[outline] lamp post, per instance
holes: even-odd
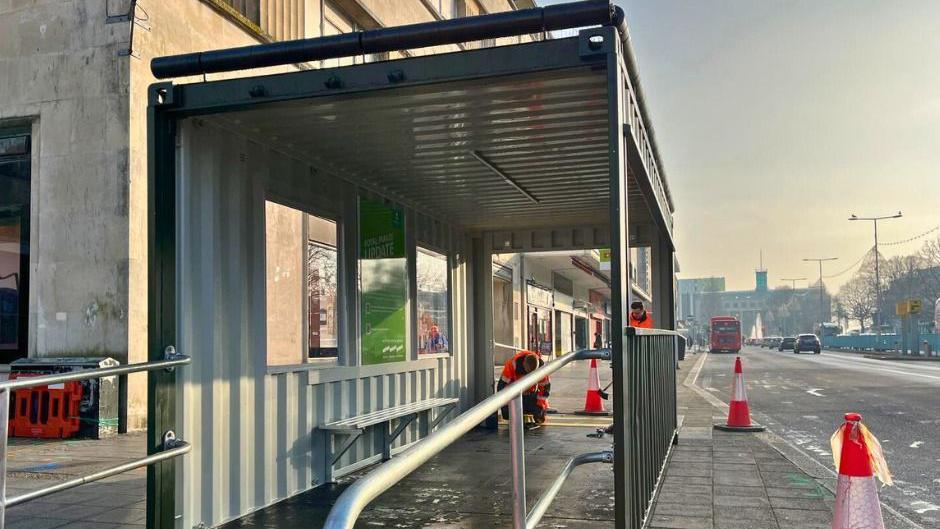
[[[805,277],[803,278],[781,278],[782,281],[791,281],[793,291],[794,289],[795,291],[795,283],[798,281],[808,280]]]
[[[819,266],[819,315],[820,329],[822,328],[823,318],[823,282],[822,263],[825,261],[833,261],[838,259],[838,257],[830,257],[828,258],[804,258],[803,261],[817,262]]]
[[[898,214],[882,216],[864,217],[859,217],[854,214],[851,215],[848,220],[853,221],[872,221],[874,229],[875,274],[876,306],[876,319],[875,324],[878,343],[880,346],[881,328],[881,299],[879,259],[880,255],[878,249],[878,239],[877,224],[879,220],[893,219],[902,217],[902,213],[899,209]]]

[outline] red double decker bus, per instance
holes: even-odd
[[[710,323],[710,352],[714,353],[719,352],[728,352],[737,353],[740,351],[742,343],[741,338],[741,325],[739,320],[730,316],[719,316],[711,318]]]

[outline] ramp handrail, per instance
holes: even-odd
[[[176,438],[175,431],[164,432],[162,450],[153,454],[90,474],[8,498],[6,492],[8,433],[8,425],[10,405],[10,393],[14,390],[60,383],[93,379],[164,369],[171,370],[178,366],[183,366],[192,363],[190,357],[176,353],[174,348],[168,346],[165,359],[161,360],[111,367],[85,369],[71,372],[26,377],[0,382],[0,529],[4,529],[5,525],[6,508],[122,473],[180,456],[191,451],[191,444]]]
[[[417,443],[395,458],[383,464],[365,476],[356,481],[340,495],[330,512],[324,525],[325,529],[351,529],[365,507],[372,501],[457,440],[466,433],[510,403],[510,439],[513,468],[513,528],[522,529],[526,527],[524,458],[522,428],[522,394],[541,380],[574,361],[588,359],[611,360],[611,349],[600,349],[571,352],[561,356],[504,388],[468,410],[437,431]]]

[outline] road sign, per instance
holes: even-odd
[[[599,267],[601,271],[611,271],[611,248],[599,249]]]
[[[905,316],[911,314],[919,314],[922,310],[922,300],[918,299],[907,299],[897,303],[896,308],[896,314],[899,316]]]

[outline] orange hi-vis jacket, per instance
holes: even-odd
[[[631,311],[629,319],[629,326],[639,328],[644,328],[653,329],[653,320],[650,313],[645,311],[645,317],[641,320],[635,319]]]
[[[519,352],[504,364],[501,376],[500,382],[506,385],[510,384],[521,378],[517,371],[517,366],[521,365],[522,358],[529,355],[535,356],[538,360],[539,367],[541,367],[544,363],[539,353],[525,350]],[[550,390],[550,379],[547,377],[538,382],[536,385],[526,390],[526,393],[536,393],[538,405],[543,408],[548,408],[548,403],[546,399]]]

